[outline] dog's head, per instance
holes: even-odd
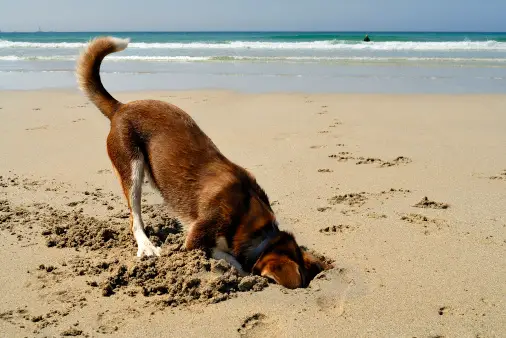
[[[307,252],[302,250],[296,242],[292,234],[280,230],[269,242],[269,244],[262,253],[254,265],[252,271],[253,273],[267,278],[285,287],[292,289],[308,286],[310,281],[320,272],[331,267]]]

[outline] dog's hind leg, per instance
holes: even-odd
[[[130,190],[129,202],[131,207],[132,223],[132,231],[138,245],[137,257],[141,257],[144,253],[147,256],[157,255],[159,257],[161,249],[153,245],[146,235],[144,230],[144,226],[141,215],[141,198],[142,186],[144,175],[144,160],[142,154],[140,157],[131,161],[132,171],[132,184]]]
[[[137,256],[140,257],[144,255],[149,256],[159,256],[161,249],[153,245],[145,233],[143,221],[141,215],[141,196],[145,165],[142,153],[134,147],[125,147],[126,144],[133,144],[126,140],[118,141],[116,136],[113,132],[108,136],[107,148],[111,161],[119,177],[130,211],[130,223],[133,234],[138,246]]]

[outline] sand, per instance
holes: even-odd
[[[247,94],[219,91],[117,93],[120,100],[151,98],[173,102],[189,112],[228,157],[252,171],[269,195],[282,228],[294,232],[300,244],[333,262],[335,268],[319,275],[306,289],[288,290],[256,277],[242,277],[225,262],[210,259],[201,251],[184,252],[181,247],[185,231],[163,206],[161,198],[146,185],[143,211],[150,238],[162,247],[162,257],[137,259],[135,243],[128,231],[128,214],[118,181],[113,174],[104,148],[109,122],[80,94],[73,91],[41,91],[33,92],[0,92],[0,283],[1,287],[0,332],[7,337],[97,336],[238,337],[496,337],[506,336],[506,159],[503,154],[506,144],[506,96],[481,95],[439,96],[419,95]]]

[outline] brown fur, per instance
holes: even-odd
[[[80,57],[77,70],[78,80],[80,87],[105,116],[111,119],[113,112],[117,110],[121,104],[109,94],[102,84],[99,71],[102,60],[110,53],[117,52],[125,48],[127,46],[118,46],[111,38],[100,38],[91,41],[88,47]]]
[[[168,205],[179,219],[189,227],[186,243],[186,249],[211,249],[215,247],[218,238],[223,237],[226,241],[231,253],[247,271],[263,275],[289,288],[304,287],[324,266],[302,252],[292,235],[281,231],[274,233],[261,254],[255,258],[254,266],[247,266],[248,253],[264,240],[266,231],[277,228],[276,219],[267,196],[250,173],[227,159],[204,132],[197,125],[190,116],[178,107],[161,101],[149,100],[136,101],[125,104],[120,103],[107,92],[100,81],[99,71],[101,62],[107,54],[120,50],[110,38],[100,38],[92,41],[79,61],[78,74],[83,91],[112,123],[107,140],[107,150],[112,163],[119,176],[131,213],[132,164],[134,160],[142,160],[146,170]]]

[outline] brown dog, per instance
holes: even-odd
[[[102,61],[108,54],[126,49],[129,41],[110,37],[103,37],[92,40],[78,62],[77,74],[81,88],[88,97],[112,123],[107,140],[107,150],[114,168],[119,177],[130,211],[131,229],[138,245],[137,256],[160,255],[160,248],[154,246],[145,234],[141,214],[141,191],[144,174],[148,175],[152,183],[160,192],[175,215],[188,229],[185,245],[188,250],[198,248],[212,251],[213,257],[226,259],[240,269],[264,276],[288,288],[306,287],[311,279],[327,266],[299,248],[292,234],[279,230],[276,219],[267,196],[250,173],[227,159],[204,132],[197,125],[190,116],[176,106],[161,101],[149,100],[136,101],[124,104],[113,98],[102,85],[99,72]]]

